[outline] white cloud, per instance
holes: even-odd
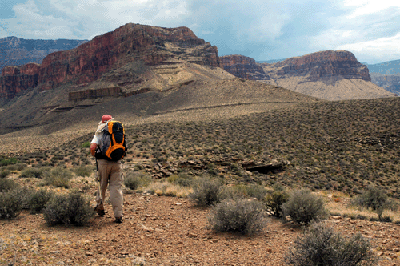
[[[400,28],[400,3],[392,0],[315,0],[311,1],[293,0],[274,1],[256,0],[236,1],[222,0],[57,0],[18,0],[20,4],[15,4],[13,8],[14,15],[0,20],[0,38],[13,35],[21,38],[46,39],[68,38],[73,39],[90,39],[97,35],[111,31],[127,23],[138,23],[147,25],[169,27],[188,26],[201,38],[218,46],[221,54],[240,53],[262,60],[314,52],[320,50],[349,48],[356,53],[368,51],[378,58],[392,53],[397,56],[393,46],[398,45],[397,38]],[[387,48],[388,52],[383,52]]]
[[[392,8],[399,8],[400,6],[400,2],[391,0],[372,0],[368,1],[362,0],[345,0],[343,4],[344,4],[345,7],[356,7],[351,14],[347,16],[347,18],[352,19],[362,16],[370,15],[371,14],[375,14],[387,9]]]
[[[360,61],[369,61],[369,63],[376,63],[380,62],[385,61],[395,60],[400,58],[400,32],[394,36],[385,38],[381,38],[371,41],[363,42],[359,42],[338,46],[337,49],[346,50],[353,52]]]

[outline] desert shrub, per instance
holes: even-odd
[[[11,171],[10,173],[10,170],[6,169],[5,170],[1,170],[0,173],[0,179],[5,178],[9,175],[10,175]]]
[[[91,141],[88,141],[81,144],[82,149],[83,148],[89,148],[91,143],[89,142]]]
[[[22,163],[17,163],[15,164],[11,164],[7,166],[6,167],[7,170],[12,171],[22,171],[25,167],[26,169],[26,164]]]
[[[281,217],[283,214],[282,205],[287,202],[287,201],[289,197],[288,193],[285,191],[284,187],[278,185],[274,187],[274,191],[266,196],[265,200],[266,204],[266,209],[271,212],[272,212],[273,215],[277,217]]]
[[[248,197],[255,198],[260,201],[264,200],[267,193],[267,190],[263,186],[256,184],[252,184],[254,183],[245,186],[245,192]]]
[[[372,187],[368,187],[366,191],[354,198],[351,203],[353,205],[363,207],[370,208],[378,214],[378,219],[382,221],[382,216],[383,210],[392,208],[393,203],[390,200],[384,191],[378,188],[374,187],[370,186]]]
[[[6,158],[4,157],[0,159],[0,166],[6,166],[11,164],[15,164],[19,162],[18,161],[16,158]]]
[[[22,186],[23,187],[17,186],[13,191],[19,199],[22,209],[28,210],[30,208],[29,205],[30,198],[34,190],[30,188]]]
[[[188,196],[194,201],[195,201],[198,206],[203,206],[203,207],[212,205],[213,204],[219,202],[219,193],[221,188],[223,184],[221,180],[214,178],[213,178],[204,177],[197,180],[196,181],[193,186],[193,190],[195,191]]]
[[[28,168],[21,172],[20,176],[18,177],[23,178],[36,178],[40,179],[43,178],[43,169],[39,168],[31,167],[33,168]]]
[[[44,189],[40,189],[40,190],[30,193],[30,195],[28,199],[28,207],[30,211],[31,214],[39,213],[43,210],[49,200],[53,197],[54,193],[50,191],[48,191]]]
[[[344,237],[340,234],[335,232],[332,228],[327,226],[323,222],[313,224],[305,231],[304,235],[299,237],[294,241],[294,245],[286,255],[285,260],[287,264],[298,266],[310,266],[314,265],[335,266],[344,265],[348,266],[363,265],[375,265],[375,258],[371,249],[370,243],[367,239],[363,238],[361,234],[357,234],[351,237]]]
[[[284,216],[289,215],[291,219],[295,222],[299,224],[309,224],[312,220],[317,221],[326,218],[328,215],[328,211],[325,209],[323,199],[320,197],[313,194],[308,190],[297,190],[290,194],[288,201],[282,205],[283,214]]]
[[[65,224],[70,224],[80,226],[87,224],[94,215],[94,211],[90,204],[89,200],[86,200],[80,193],[74,192],[64,195],[54,195],[46,205],[43,211],[44,217],[48,225]]]
[[[259,231],[263,228],[265,224],[265,220],[263,214],[263,208],[262,203],[256,200],[242,199],[237,199],[235,200],[225,200],[217,204],[212,208],[210,216],[209,215],[208,220],[213,230],[220,232],[237,232],[242,234],[251,235]]]
[[[167,180],[171,183],[176,184],[182,187],[189,187],[191,186],[193,182],[189,175],[182,173],[178,174],[180,175],[173,175],[169,176]]]
[[[148,174],[141,172],[134,171],[130,171],[128,172],[127,172],[124,182],[125,186],[131,189],[132,190],[137,190],[139,187],[143,187],[148,186],[151,182],[151,178]]]
[[[84,177],[89,177],[92,173],[94,171],[93,167],[89,166],[81,166],[74,168],[73,171],[76,175]]]
[[[233,200],[238,199],[242,199],[246,198],[246,196],[240,186],[222,186],[219,191],[218,196],[219,201],[227,200],[229,199]]]
[[[19,194],[18,195],[17,191],[11,190],[6,191],[0,192],[0,219],[10,219],[14,218],[18,216],[22,210],[22,205]]]
[[[72,173],[70,170],[62,168],[57,167],[50,170],[51,171],[44,172],[44,181],[41,185],[51,185],[57,187],[62,187],[69,188],[70,184],[70,180],[72,177]]]
[[[0,179],[0,192],[5,192],[11,190],[12,190],[18,187],[18,185],[14,180],[10,179],[2,178],[4,179]]]

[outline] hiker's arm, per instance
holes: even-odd
[[[94,137],[91,142],[90,147],[90,151],[93,156],[95,156],[95,153],[97,149],[98,145],[98,139],[97,135],[94,135]]]
[[[90,146],[90,151],[93,156],[95,156],[95,151],[96,153],[97,147],[98,145],[95,143],[91,143]]]

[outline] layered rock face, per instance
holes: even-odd
[[[254,59],[241,55],[228,55],[220,57],[220,64],[223,69],[236,76],[240,78],[255,80],[268,80],[269,76],[265,72],[260,64],[256,63]]]
[[[249,78],[242,72],[250,73],[245,71],[238,71],[238,65],[242,68],[249,65],[261,67],[264,72],[258,71],[256,75],[248,75],[252,79],[258,80],[272,85],[279,86],[304,94],[323,99],[331,100],[350,99],[363,99],[370,98],[391,97],[395,95],[379,87],[372,83],[368,68],[359,62],[351,52],[345,51],[330,51],[323,51],[294,58],[290,58],[283,61],[270,64],[268,63],[257,63],[250,58],[243,58],[239,56],[227,56],[221,63],[227,71],[241,78]]]
[[[0,97],[11,98],[18,93],[28,88],[32,88],[37,86],[39,81],[39,75],[40,65],[35,63],[30,63],[21,67],[5,67],[2,72],[2,76],[0,79],[1,84]]]
[[[287,75],[304,76],[309,75],[309,80],[313,82],[325,79],[337,78],[340,79],[361,79],[367,81],[371,81],[368,68],[359,62],[351,52],[345,51],[334,51],[331,50],[327,51],[323,51],[294,58],[290,58],[278,63],[273,64],[274,68],[280,68],[276,74],[280,76]]]
[[[141,61],[150,66],[169,62],[173,60],[183,60],[209,66],[219,66],[218,52],[217,48],[196,37],[188,27],[168,28],[146,26],[135,24],[128,24],[106,34],[98,36],[89,42],[87,42],[72,50],[55,52],[45,57],[39,67],[28,72],[23,72],[24,66],[11,71],[6,69],[2,74],[1,83],[0,97],[14,98],[15,94],[30,87],[40,86],[41,91],[51,89],[63,83],[70,82],[76,84],[89,83],[98,79],[116,64],[123,65],[130,62]]]

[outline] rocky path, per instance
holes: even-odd
[[[124,199],[124,221],[121,225],[114,224],[110,205],[106,206],[107,215],[103,217],[96,217],[89,226],[79,228],[61,226],[47,227],[42,215],[32,215],[24,212],[16,220],[0,220],[0,264],[12,263],[16,265],[30,264],[35,265],[144,265],[282,265],[286,251],[298,235],[301,235],[301,229],[289,224],[282,224],[280,220],[269,218],[266,228],[258,234],[251,237],[227,233],[215,233],[207,227],[207,217],[209,210],[195,207],[187,199],[159,196],[135,194],[127,194]],[[375,252],[380,258],[379,265],[400,265],[400,225],[385,223],[355,220],[339,217],[331,217],[329,222],[337,230],[348,235],[360,232],[371,240]]]

